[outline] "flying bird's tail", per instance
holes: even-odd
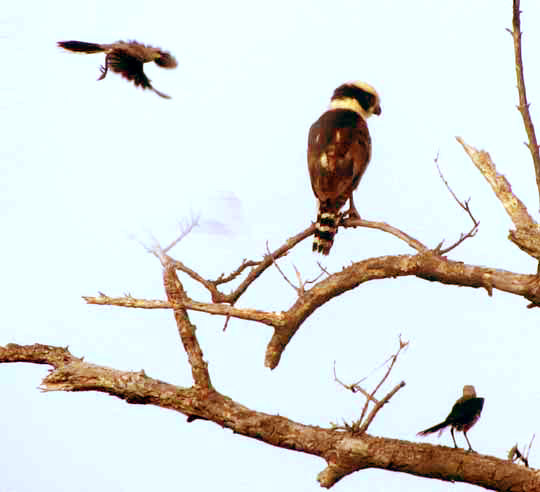
[[[320,210],[317,217],[316,229],[314,235],[314,240],[312,250],[323,254],[324,255],[328,255],[333,244],[335,234],[337,233],[339,219],[339,215],[334,212],[322,211]]]
[[[436,432],[443,429],[449,425],[449,423],[445,421],[434,426],[422,431],[418,432],[418,434],[416,435],[423,436]]]
[[[57,44],[58,46],[67,50],[75,52],[88,53],[96,53],[106,51],[101,45],[96,43],[92,43],[70,40],[72,41],[59,41]]]

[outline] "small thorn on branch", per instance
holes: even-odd
[[[534,433],[525,454],[521,453],[518,447],[517,443],[509,450],[508,455],[508,459],[514,463],[518,461],[522,462],[526,468],[529,468],[529,463],[528,459],[532,444],[534,440],[535,436]]]

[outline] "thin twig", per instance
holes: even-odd
[[[390,358],[391,362],[385,374],[375,388],[371,393],[370,396],[373,397],[388,377],[393,368],[401,350],[408,346],[408,342],[402,342],[400,335],[399,340],[399,348],[397,352]],[[369,400],[367,400],[362,410],[361,417],[357,420],[358,424],[362,423],[363,420],[368,408]]]
[[[166,254],[176,245],[184,238],[196,227],[199,225],[199,216],[192,216],[190,221],[185,224],[180,224],[181,234],[166,247],[162,251],[163,254]]]
[[[338,378],[336,370],[336,362],[334,361],[333,371],[334,373],[334,380],[346,389],[351,391],[353,393],[361,392],[367,399],[373,401],[376,405],[379,401],[371,395],[359,385],[359,382],[348,385],[344,383]]]
[[[395,227],[383,222],[370,221],[362,219],[347,219],[342,223],[343,227],[363,227],[381,230],[395,236],[408,244],[412,248],[419,252],[429,251],[429,248],[416,239]]]
[[[284,244],[274,251],[268,254],[260,261],[244,260],[240,266],[227,276],[223,274],[215,281],[205,279],[179,261],[175,261],[178,270],[183,272],[199,282],[210,292],[213,302],[218,303],[228,303],[233,305],[254,281],[279,258],[288,254],[288,251],[305,239],[313,234],[315,230],[315,225],[311,225],[307,229],[288,239]],[[217,289],[217,285],[223,284],[236,278],[246,267],[252,267],[243,281],[230,293],[226,294]]]
[[[402,381],[397,385],[378,403],[374,407],[371,411],[366,420],[358,429],[358,433],[361,434],[365,433],[377,414],[384,405],[389,402],[389,401],[394,395],[398,391],[407,384],[403,381]]]
[[[535,438],[535,434],[533,434],[533,435],[530,442],[525,456],[527,460],[528,460],[532,445]]]
[[[317,264],[321,270],[323,274],[327,274],[325,275],[330,276],[332,275],[330,272],[329,273],[325,267],[324,268],[318,260],[317,263]]]
[[[385,381],[392,370],[399,354],[402,350],[408,346],[408,342],[403,342],[400,335],[399,340],[399,348],[397,352],[389,358],[380,366],[376,370],[390,361],[391,362],[385,374],[372,392],[368,392],[361,387],[360,383],[365,380],[368,376],[353,384],[347,385],[340,380],[337,376],[334,361],[334,378],[337,383],[354,393],[359,392],[365,396],[366,400],[360,418],[351,424],[345,422],[343,426],[334,425],[333,428],[340,429],[344,429],[356,434],[359,433],[365,433],[378,412],[392,397],[398,390],[405,386],[405,382],[401,382],[395,387],[383,398],[380,401],[375,398],[375,395]],[[374,406],[364,421],[364,418],[369,406],[370,402],[374,402]]]
[[[244,259],[241,264],[235,271],[226,276],[223,272],[216,280],[210,282],[216,286],[225,283],[227,283],[237,278],[246,268],[258,266],[260,263],[260,261],[256,261]]]
[[[209,291],[211,295],[212,301],[218,303],[223,301],[221,298],[221,292],[216,288],[215,283],[211,281],[204,278],[196,272],[188,267],[180,261],[174,259],[172,261],[176,269],[186,274],[194,280],[200,283]]]
[[[281,275],[285,280],[295,291],[299,296],[303,294],[303,290],[302,285],[300,282],[300,287],[295,286],[288,278],[281,269],[277,263],[273,258],[271,253],[269,250],[268,241],[266,244],[267,254],[272,258],[272,262],[273,264]]]
[[[458,240],[447,248],[442,249],[442,242],[433,250],[439,255],[444,255],[455,248],[467,239],[476,235],[480,224],[473,215],[469,207],[470,197],[468,200],[464,201],[459,200],[445,178],[438,163],[438,154],[434,160],[441,179],[456,202],[469,216],[473,224],[472,228],[466,233],[461,233]]]
[[[512,30],[506,29],[512,35],[514,47],[515,62],[515,66],[519,99],[519,105],[517,107],[522,117],[529,142],[527,145],[531,154],[534,166],[536,177],[537,187],[540,195],[540,155],[534,125],[529,110],[530,105],[527,99],[523,65],[521,40],[522,36],[520,24],[520,0],[513,0],[513,5]]]

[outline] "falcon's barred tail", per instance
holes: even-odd
[[[94,53],[103,52],[104,50],[100,44],[92,43],[77,41],[61,41],[57,43],[59,47],[75,52],[90,53],[88,54]]]
[[[335,234],[337,233],[339,218],[338,214],[333,212],[319,211],[317,219],[315,234],[312,250],[323,254],[324,255],[328,255],[333,244]]]

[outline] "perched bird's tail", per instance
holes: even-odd
[[[339,220],[339,214],[334,212],[322,211],[320,210],[317,217],[316,229],[314,235],[314,240],[312,250],[323,254],[324,255],[328,255],[334,241],[334,237],[337,232]]]
[[[434,426],[422,431],[418,432],[417,436],[425,436],[425,435],[433,433],[443,429],[449,425],[450,425],[448,422],[444,421]]]
[[[67,50],[75,52],[89,53],[96,53],[106,51],[101,45],[96,43],[92,43],[70,40],[72,41],[59,41],[57,44],[58,46]]]

